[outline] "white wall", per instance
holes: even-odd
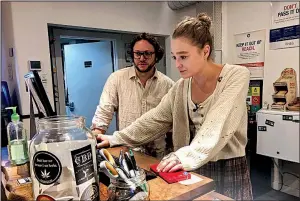
[[[166,2],[3,2],[8,8],[4,10],[6,18],[11,21],[11,27],[3,31],[12,36],[13,40],[12,43],[15,49],[16,70],[19,80],[18,86],[20,93],[20,101],[22,106],[20,114],[25,115],[29,114],[29,101],[27,93],[25,91],[25,85],[23,77],[28,71],[28,60],[40,60],[44,74],[46,72],[49,82],[46,89],[53,107],[53,93],[52,88],[48,36],[47,23],[97,28],[104,29],[137,32],[148,32],[153,34],[166,35],[170,35],[176,14],[168,7]],[[169,47],[165,52],[170,52]],[[170,61],[166,63],[170,66]]]
[[[15,62],[14,63],[14,58],[9,56],[9,48],[13,46],[13,36],[8,32],[6,30],[11,30],[12,24],[11,19],[7,16],[5,11],[8,9],[8,5],[3,3],[1,3],[1,12],[2,13],[1,27],[6,27],[1,29],[1,67],[2,65],[1,72],[1,81],[6,81],[8,84],[10,94],[11,96],[13,92],[17,85],[17,81],[15,72],[14,68]],[[11,74],[12,76],[9,75]]]
[[[186,16],[196,16],[196,5],[192,5],[190,6],[176,11],[176,15],[174,18],[174,23],[172,27],[171,25],[171,33],[169,34],[173,34],[172,33],[175,28],[176,24],[182,20]],[[166,49],[166,56],[167,70],[166,74],[175,81],[179,80],[181,78],[180,74],[175,65],[175,63],[171,58],[171,50]],[[166,41],[166,47],[171,47],[171,35]]]
[[[214,2],[210,1],[204,2],[206,1],[202,1],[200,2],[185,8],[176,11],[176,24],[182,20],[187,16],[196,17],[198,13],[202,12],[206,12],[212,19],[213,20],[211,32],[212,30],[214,37],[214,49],[217,50],[221,50],[222,48],[222,39],[221,14],[222,2]],[[170,77],[176,81],[180,78],[180,75],[178,71],[175,66],[175,63],[172,61],[171,67],[167,73]],[[166,54],[167,57],[171,54]],[[174,25],[173,30],[175,27]]]
[[[299,47],[285,49],[269,50],[269,33],[271,22],[271,7],[270,2],[223,2],[222,9],[222,18],[223,22],[222,27],[222,33],[223,62],[232,63],[234,62],[234,56],[232,53],[235,47],[234,40],[234,34],[264,29],[266,30],[265,61],[263,85],[263,101],[267,101],[269,104],[273,104],[272,95],[274,93],[273,82],[280,77],[282,70],[286,68],[295,68],[297,75],[297,81],[299,84]],[[290,187],[283,187],[284,191],[299,197],[299,179],[298,182],[295,178],[284,176],[284,183]],[[294,168],[299,170],[300,164],[292,164],[293,168],[288,168],[292,173]],[[299,90],[297,95],[299,96]]]
[[[272,96],[274,92],[273,86],[273,82],[280,77],[282,70],[286,68],[293,68],[296,70],[298,83],[299,81],[299,47],[295,48],[280,49],[274,50],[269,50],[269,33],[271,22],[271,9],[270,2],[223,2],[223,6],[227,3],[227,11],[223,13],[223,27],[228,30],[223,30],[225,36],[223,39],[225,44],[223,44],[223,62],[232,63],[234,62],[234,55],[230,53],[232,53],[235,47],[234,40],[234,34],[264,29],[266,30],[265,60],[263,87],[263,101],[267,101],[270,105],[273,103]],[[299,91],[298,94],[299,97]]]

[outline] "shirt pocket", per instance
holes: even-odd
[[[126,128],[128,126],[132,124],[135,120],[141,116],[141,114],[138,110],[137,112],[134,107],[127,107],[125,108],[121,111],[120,112],[119,123],[120,121],[120,127]]]
[[[154,108],[158,105],[159,105],[159,102],[160,104],[162,98],[158,97],[154,97],[152,96],[147,98],[147,102],[148,110],[150,110]]]

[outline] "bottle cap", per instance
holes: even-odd
[[[20,120],[20,118],[18,114],[16,112],[16,108],[18,107],[14,106],[16,107],[8,107],[4,109],[8,109],[6,110],[11,109],[13,110],[13,114],[11,116],[11,120],[14,122],[16,122]]]

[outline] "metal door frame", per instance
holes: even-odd
[[[90,31],[83,29],[76,29],[53,26],[48,26],[49,36],[49,43],[51,63],[52,70],[53,88],[55,112],[59,115],[66,115],[66,101],[65,103],[66,95],[66,91],[64,75],[63,70],[64,66],[62,56],[62,52],[60,38],[80,39],[89,40],[110,41],[112,46],[112,60],[113,72],[118,69],[117,41],[117,40],[109,37],[110,33],[107,33],[99,31]],[[97,37],[100,35],[107,35],[107,37]]]

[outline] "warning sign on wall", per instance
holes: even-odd
[[[252,87],[252,96],[260,96],[260,87]]]
[[[252,96],[252,105],[255,106],[256,105],[260,105],[260,96]]]
[[[252,89],[251,88],[253,87],[249,87],[248,90],[248,96],[252,96]]]
[[[252,105],[252,96],[247,96],[246,101],[248,104],[248,105]]]

